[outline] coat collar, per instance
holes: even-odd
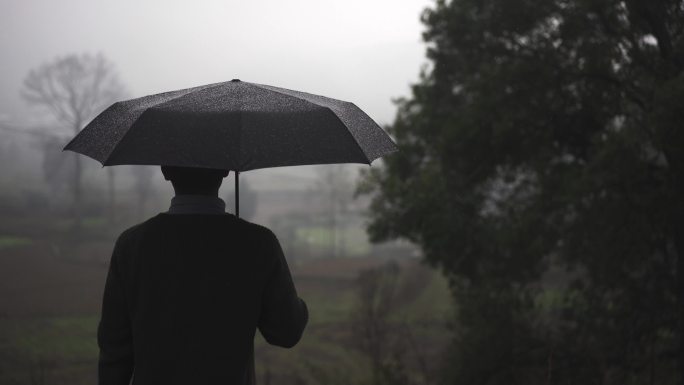
[[[225,202],[221,199],[215,196],[199,195],[176,195],[171,200],[171,204],[168,213],[171,214],[225,214]]]

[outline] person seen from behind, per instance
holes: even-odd
[[[131,382],[135,385],[164,384],[255,384],[255,378],[253,342],[257,328],[268,343],[287,348],[295,346],[300,339],[308,320],[307,305],[298,296],[279,242],[271,230],[225,212],[225,204],[218,196],[218,189],[229,171],[188,167],[162,166],[163,176],[172,183],[175,193],[168,210],[124,231],[117,240],[112,254],[102,302],[102,312],[97,334],[99,350],[98,379],[100,385],[123,385]]]

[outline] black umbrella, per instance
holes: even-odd
[[[239,215],[238,201],[239,172],[262,168],[286,166],[341,163],[366,163],[397,150],[391,139],[373,120],[354,104],[317,95],[234,79],[230,81],[152,95],[115,103],[100,114],[63,148],[83,154],[100,162],[103,166],[120,165],[164,165],[223,169],[236,171],[236,215]]]

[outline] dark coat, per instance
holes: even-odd
[[[229,215],[162,213],[123,232],[117,240],[112,256],[104,292],[101,321],[98,328],[99,362],[99,381],[100,385],[129,384],[132,375],[134,385],[165,384],[249,384],[254,382],[253,341],[257,327],[269,343],[284,347],[292,347],[299,341],[308,319],[307,307],[297,294],[279,242],[270,230]]]

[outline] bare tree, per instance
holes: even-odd
[[[62,128],[70,131],[75,135],[98,113],[113,102],[122,98],[127,94],[125,88],[119,79],[112,63],[101,54],[95,55],[84,54],[80,55],[72,54],[63,57],[59,57],[30,71],[24,81],[24,86],[21,92],[25,100],[34,105],[47,109]],[[81,158],[74,154],[70,154],[74,160],[74,170],[71,183],[73,196],[74,227],[79,228],[81,224],[82,177]],[[110,203],[113,202],[113,172],[109,172],[110,182]]]
[[[43,158],[42,167],[44,180],[48,185],[53,196],[68,186],[68,181],[73,179],[73,168],[66,163],[69,159],[63,156],[61,149],[63,146],[63,139],[58,137],[51,136],[42,138],[41,146],[42,144]]]

